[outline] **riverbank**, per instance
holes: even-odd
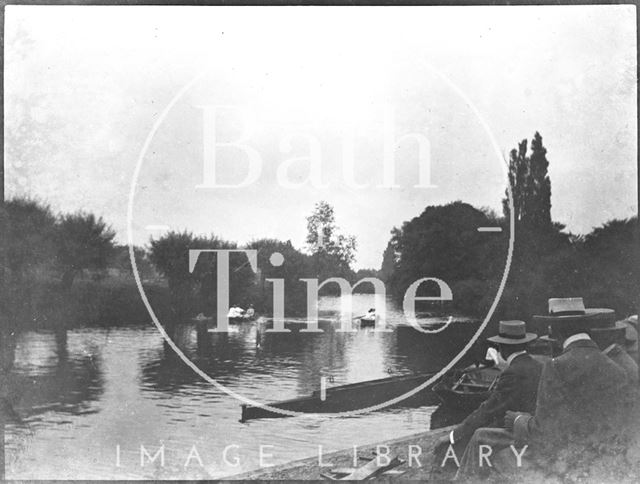
[[[435,461],[432,451],[437,440],[442,436],[447,434],[453,427],[445,427],[439,429],[418,433],[395,439],[357,447],[357,456],[366,457],[371,457],[375,451],[380,454],[387,453],[391,456],[396,456],[406,462],[394,469],[403,473],[392,476],[404,480],[436,480],[452,478],[454,473],[451,469],[442,470],[440,463]],[[336,468],[354,468],[354,446],[337,451],[323,454],[321,460],[318,455],[272,467],[259,469],[240,474],[226,477],[231,480],[323,480],[322,474]],[[358,460],[358,467],[364,465],[366,461]]]
[[[7,310],[1,324],[16,324],[22,329],[52,329],[100,326],[117,326],[147,323],[150,319],[133,278],[107,278],[98,281],[78,279],[69,289],[63,288],[59,280],[48,278],[36,280],[26,281],[18,286],[8,288],[2,299]],[[164,283],[145,283],[144,288],[150,302],[159,317],[163,316],[167,317],[171,314],[169,289]]]

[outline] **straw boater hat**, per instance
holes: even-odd
[[[499,335],[487,338],[488,341],[501,344],[514,345],[527,343],[537,339],[537,335],[533,333],[527,333],[525,322],[516,320],[509,321],[499,321]]]
[[[535,322],[551,324],[556,323],[564,323],[579,322],[590,327],[605,327],[613,325],[615,321],[615,313],[613,309],[599,308],[585,308],[583,298],[579,297],[573,298],[552,298],[548,300],[549,315],[537,315],[533,317]]]
[[[533,315],[534,327],[540,331],[545,332],[550,329],[553,334],[553,328],[569,324],[576,324],[584,327],[585,332],[589,332],[593,339],[601,345],[606,343],[610,344],[624,338],[625,326],[620,322],[616,322],[615,310],[604,308],[585,308],[583,298],[549,298],[549,315]]]

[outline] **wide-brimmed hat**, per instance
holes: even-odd
[[[527,343],[537,339],[537,335],[533,333],[526,333],[526,326],[525,322],[517,320],[512,320],[508,321],[499,321],[499,335],[487,338],[488,341],[501,344],[514,345]]]
[[[549,307],[549,311],[548,315],[533,315],[533,322],[535,327],[548,327],[549,325],[563,323],[579,323],[584,325],[585,329],[594,328],[604,328],[613,326],[615,323],[615,312],[613,309],[599,308],[585,308],[582,296],[572,298],[552,298],[548,300]]]

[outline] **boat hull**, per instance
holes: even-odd
[[[414,389],[429,379],[434,374],[421,374],[387,378],[331,388],[326,388],[326,398],[322,400],[319,391],[313,392],[310,396],[277,402],[267,403],[269,407],[291,411],[309,413],[331,413],[351,411],[382,404]],[[407,398],[387,408],[406,407],[415,407],[438,404],[438,399],[428,387]],[[276,418],[288,416],[257,406],[243,404],[241,421],[262,418]]]
[[[360,318],[360,326],[363,327],[374,327],[376,322],[375,316],[374,318],[368,318],[362,317],[364,318]]]

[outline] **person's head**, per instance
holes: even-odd
[[[521,344],[498,344],[498,350],[502,357],[505,361],[511,355],[518,352],[525,351],[527,348],[528,343],[523,343]]]
[[[528,343],[536,339],[538,335],[526,332],[526,325],[523,321],[515,320],[509,321],[499,321],[499,331],[498,335],[488,338],[487,341],[496,345],[501,355],[505,360],[512,354],[526,349]]]
[[[570,322],[565,322],[551,325],[550,330],[550,336],[561,344],[568,338],[573,335],[581,333],[585,333],[589,334],[588,327],[581,321],[572,321]]]
[[[550,298],[548,301],[548,314],[544,315],[533,315],[533,323],[538,327],[548,328],[550,338],[560,346],[571,336],[581,333],[592,334],[592,330],[610,327],[614,325],[615,321],[615,311],[611,309],[599,308],[585,308],[584,302],[582,297],[571,297],[567,298]]]

